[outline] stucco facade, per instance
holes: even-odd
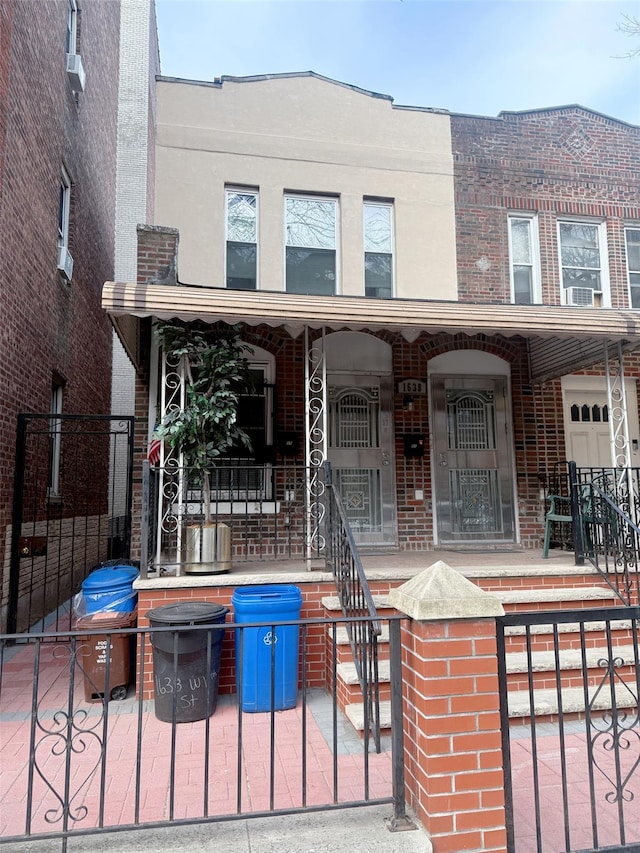
[[[335,294],[364,295],[363,244],[363,198],[384,199],[393,203],[395,296],[405,298],[456,299],[455,228],[453,202],[453,168],[449,115],[436,111],[397,107],[389,99],[313,75],[280,75],[276,77],[234,79],[212,84],[160,79],[158,83],[158,133],[155,223],[176,228],[181,232],[180,281],[210,287],[225,286],[225,187],[249,187],[259,192],[258,290],[284,291],[284,197],[286,193],[313,194],[338,198],[338,269]]]

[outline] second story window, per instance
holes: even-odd
[[[255,290],[257,286],[258,203],[258,193],[254,191],[227,189],[226,194],[226,285],[228,289],[247,290]]]
[[[78,10],[76,0],[69,0],[69,4],[67,12],[66,53],[72,55],[77,53],[77,39],[78,17]]]
[[[379,298],[391,298],[393,294],[393,204],[370,201],[365,201],[363,208],[364,268],[365,274],[365,296]]]
[[[58,253],[57,265],[58,269],[64,278],[71,280],[73,269],[73,260],[69,250],[69,232],[71,197],[71,181],[64,167],[61,172],[59,192],[58,231],[58,239],[57,243]]]
[[[534,216],[512,215],[508,218],[509,232],[510,277],[511,293],[511,300],[513,304],[535,304],[541,301],[537,221]]]
[[[562,292],[564,304],[578,306],[601,306],[603,302],[603,293],[605,289],[605,271],[603,267],[604,252],[601,245],[603,238],[600,225],[580,222],[559,221],[558,226]]]
[[[640,308],[640,228],[627,228],[625,232],[626,244],[627,267],[630,291],[630,303],[632,308]]]
[[[286,291],[294,293],[333,295],[336,291],[337,200],[329,198],[294,196],[285,196],[285,261]]]

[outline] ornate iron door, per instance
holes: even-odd
[[[434,434],[434,475],[438,542],[510,541],[514,539],[513,485],[512,479],[511,453],[506,404],[506,379],[502,377],[458,377],[435,376],[432,380],[432,395]]]
[[[329,407],[329,459],[352,530],[359,545],[390,545],[396,543],[396,516],[393,453],[393,432],[391,379],[386,377],[359,376],[341,377],[329,377],[328,393]]]

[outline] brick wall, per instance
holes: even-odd
[[[525,113],[504,113],[498,119],[452,115],[451,122],[454,162],[459,300],[470,302],[510,302],[507,212],[538,212],[543,304],[560,304],[560,295],[556,221],[559,216],[589,217],[606,222],[612,301],[612,308],[629,305],[623,230],[625,223],[640,221],[640,183],[636,166],[640,157],[640,129],[576,107]],[[484,257],[490,263],[479,269],[475,262]]]
[[[68,0],[6,0],[0,7],[0,185],[0,239],[2,246],[0,277],[3,316],[0,334],[0,366],[4,402],[0,414],[0,550],[3,554],[12,505],[16,418],[17,412],[48,412],[53,376],[64,382],[63,411],[67,413],[109,413],[110,403],[111,326],[100,305],[102,283],[113,277],[117,82],[120,3],[87,0],[81,6],[79,50],[86,73],[86,92],[73,95],[67,77],[64,61]],[[74,260],[73,279],[67,284],[57,272],[57,241],[60,176],[63,164],[72,181],[69,247]]]

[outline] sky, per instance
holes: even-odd
[[[493,116],[504,110],[528,110],[576,103],[618,119],[640,126],[640,55],[632,59],[624,56],[640,43],[618,29],[625,14],[640,20],[640,0],[373,0],[155,0],[162,75],[207,81],[223,75],[235,76],[310,71],[394,98],[396,104],[446,109],[452,112]]]

